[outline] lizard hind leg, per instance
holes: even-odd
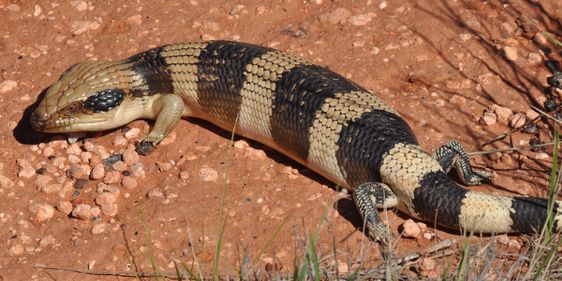
[[[462,183],[469,186],[476,185],[485,182],[492,182],[492,173],[484,170],[473,169],[470,164],[469,158],[462,145],[457,141],[451,141],[441,146],[434,152],[433,156],[439,163],[444,171],[447,173],[454,167]]]
[[[392,240],[392,235],[386,224],[380,219],[377,208],[390,208],[396,206],[398,203],[398,199],[388,186],[382,183],[369,182],[360,185],[355,188],[353,195],[354,202],[362,217],[369,236],[374,240],[379,241],[388,246]]]

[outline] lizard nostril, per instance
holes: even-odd
[[[41,116],[41,114],[36,111],[34,112],[33,112],[30,118],[30,122],[33,128],[37,130],[41,130],[45,125],[47,121],[46,115]]]

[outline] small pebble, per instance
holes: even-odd
[[[47,146],[49,147],[45,147],[45,149],[43,150],[43,154],[46,158],[47,157],[54,155],[55,151],[54,152],[54,148]]]
[[[125,176],[122,178],[121,185],[124,187],[128,189],[133,189],[137,188],[138,184],[137,180],[134,178],[129,176]]]
[[[69,146],[68,146],[66,150],[67,154],[76,155],[78,155],[77,156],[81,154],[82,150],[78,144],[79,143],[73,143]]]
[[[92,215],[91,219],[94,220],[101,215],[102,212],[100,207],[96,206],[95,206],[91,208],[91,215]]]
[[[114,204],[117,200],[116,196],[112,193],[108,192],[103,192],[97,196],[95,200],[96,204],[102,207],[102,211],[103,209],[103,207],[109,205]]]
[[[533,41],[539,45],[542,46],[546,45],[548,42],[546,38],[539,32],[537,32],[533,37]]]
[[[497,123],[497,117],[495,113],[489,111],[485,111],[483,115],[480,120],[480,123],[485,125],[487,126],[491,126]]]
[[[35,169],[32,167],[27,167],[20,169],[20,171],[18,173],[18,177],[22,177],[28,179],[34,176],[36,173]]]
[[[117,135],[114,140],[113,143],[114,146],[126,146],[128,142],[128,140],[124,137],[120,135]]]
[[[20,244],[16,244],[9,247],[8,252],[11,256],[19,256],[23,254],[25,250],[23,246]]]
[[[151,199],[158,198],[165,198],[165,196],[162,190],[158,188],[157,188],[150,190],[147,194],[147,198]]]
[[[522,246],[521,242],[517,241],[519,240],[514,239],[510,239],[510,241],[508,243],[508,247],[516,250],[521,250]]]
[[[116,161],[112,166],[113,170],[121,172],[126,171],[128,167],[126,163],[122,161]]]
[[[543,59],[543,57],[538,53],[529,53],[528,55],[528,59],[530,63],[536,65],[542,63]]]
[[[2,175],[0,175],[0,188],[4,189],[8,189],[12,188],[15,184],[12,180]]]
[[[73,155],[68,155],[68,161],[73,164],[77,164],[81,162],[81,158],[79,156]]]
[[[173,167],[173,165],[169,162],[156,162],[156,166],[157,165],[160,172],[165,172],[170,171]]]
[[[510,240],[508,236],[506,235],[498,235],[496,239],[499,244],[506,245],[508,244]]]
[[[513,61],[515,61],[517,58],[517,49],[511,46],[505,46],[503,49],[504,54],[507,59]]]
[[[76,0],[74,1],[70,1],[71,6],[73,6],[76,10],[80,12],[85,11],[88,9],[88,3],[86,1],[80,0]]]
[[[508,122],[513,115],[513,111],[509,108],[501,106],[495,104],[491,106],[492,111],[496,114],[498,123],[507,125]]]
[[[88,180],[84,179],[78,179],[74,184],[74,186],[73,184],[74,189],[83,189],[89,182]]]
[[[242,149],[249,147],[249,145],[246,141],[242,140],[239,140],[235,142],[234,145],[235,148]]]
[[[131,164],[131,169],[135,178],[143,178],[146,176],[146,172],[144,171],[144,167],[142,163],[136,163],[132,165]]]
[[[103,214],[107,215],[108,216],[115,216],[118,212],[118,205],[116,204],[111,204],[102,206],[101,207]]]
[[[99,22],[93,21],[73,21],[70,26],[70,30],[73,34],[77,35],[88,32],[89,31],[98,29],[101,26]]]
[[[76,164],[72,164],[68,170],[67,171],[67,175],[72,178],[75,179],[80,179],[85,178],[87,177],[87,173],[82,169],[82,167]]]
[[[424,232],[423,234],[423,238],[427,240],[432,240],[435,236],[435,234],[431,232]]]
[[[54,209],[51,205],[47,204],[37,204],[32,207],[34,212],[36,216],[37,221],[42,222],[52,218],[54,214]]]
[[[403,230],[402,235],[403,237],[408,238],[417,238],[421,233],[421,229],[419,225],[411,219],[407,219],[402,225]]]
[[[511,22],[503,22],[500,26],[500,30],[504,38],[507,39],[512,37],[516,30],[516,26],[515,25],[510,23]]]
[[[18,86],[18,83],[16,81],[12,80],[6,80],[1,83],[0,84],[0,94],[4,94],[13,90]]]
[[[120,182],[122,177],[122,173],[117,171],[110,171],[106,173],[102,181],[107,184],[113,184],[118,183]]]
[[[71,203],[67,201],[59,201],[56,207],[57,211],[58,210],[63,213],[63,214],[68,215],[72,212],[72,203]]]
[[[36,184],[38,189],[40,190],[48,184],[53,181],[53,177],[49,175],[38,175],[35,181]]]
[[[123,157],[122,157],[124,162],[129,165],[132,165],[140,161],[140,157],[138,153],[135,150],[133,145],[133,149],[131,149],[128,147],[123,153]]]
[[[91,171],[90,175],[90,179],[94,180],[98,180],[104,178],[105,174],[105,172],[104,165],[100,163],[98,165],[97,163]]]
[[[517,113],[513,115],[513,116],[510,120],[510,126],[513,128],[518,128],[522,126],[526,123],[526,117],[524,113]]]
[[[104,168],[107,170],[111,170],[112,169],[112,165],[117,162],[123,160],[122,154],[113,154],[108,157],[104,159],[103,159],[102,163],[104,164]]]
[[[50,245],[54,245],[56,241],[54,237],[51,235],[47,235],[40,239],[38,245],[43,248]]]
[[[118,188],[116,186],[112,185],[108,185],[102,182],[101,182],[97,184],[96,192],[100,193],[108,192],[113,194],[117,197],[119,196],[120,192]]]
[[[89,205],[85,204],[78,204],[73,210],[72,212],[72,216],[78,219],[85,220],[89,220],[91,216],[91,208]]]
[[[350,11],[344,8],[339,7],[329,13],[320,15],[319,17],[320,21],[325,22],[332,24],[344,23],[347,18],[351,15]]]
[[[529,120],[533,120],[541,115],[532,109],[530,109],[525,112],[526,119],[527,118]]]
[[[203,166],[199,171],[199,176],[203,181],[208,182],[213,182],[217,180],[218,178],[218,172],[214,169],[209,167]]]
[[[179,178],[183,180],[187,180],[189,177],[189,172],[185,170],[181,171],[179,174]]]
[[[91,230],[91,233],[95,235],[104,233],[105,232],[107,227],[107,223],[98,223],[93,226]]]
[[[140,135],[141,131],[140,129],[136,128],[131,128],[127,129],[127,127],[123,130],[125,131],[125,135],[124,135],[126,139],[130,140],[135,139]]]
[[[82,162],[87,163],[89,162],[92,157],[93,156],[91,152],[87,151],[83,151],[85,152],[82,152],[80,156],[82,161]]]
[[[211,150],[211,147],[209,146],[195,146],[195,150],[202,152],[207,152]]]
[[[371,15],[369,14],[363,14],[359,15],[352,16],[347,20],[353,25],[358,26],[362,26],[366,25],[370,22],[372,21]]]
[[[53,184],[48,184],[44,186],[39,189],[40,191],[46,194],[53,194],[58,192],[62,189],[63,185],[59,183],[51,183]]]
[[[88,262],[87,266],[88,270],[93,270],[96,263],[96,260],[92,260]]]

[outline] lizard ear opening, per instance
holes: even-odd
[[[117,89],[111,89],[98,92],[90,96],[85,100],[83,104],[84,108],[92,111],[95,113],[106,112],[120,105],[123,100],[124,96],[124,90],[115,88]]]

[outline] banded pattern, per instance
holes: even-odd
[[[116,62],[85,62],[70,68],[47,92],[46,96],[32,116],[32,123],[39,131],[62,132],[88,130],[102,130],[119,126],[138,118],[156,118],[155,126],[141,144],[152,147],[162,140],[182,116],[206,119],[226,129],[232,129],[238,117],[236,132],[272,146],[338,184],[362,194],[354,200],[361,205],[360,212],[367,221],[368,229],[384,232],[374,208],[385,204],[380,197],[390,197],[390,190],[399,198],[402,209],[413,216],[451,228],[479,232],[534,232],[541,228],[547,217],[547,202],[541,198],[495,196],[466,190],[448,177],[445,171],[449,171],[456,161],[468,181],[475,182],[486,179],[487,173],[472,171],[462,148],[457,142],[454,147],[443,146],[440,162],[418,146],[417,141],[411,129],[399,114],[366,89],[325,68],[270,48],[228,41],[209,41],[162,46]],[[558,201],[554,206],[555,227],[562,231],[562,202]],[[463,157],[455,157],[456,153],[461,153]]]

